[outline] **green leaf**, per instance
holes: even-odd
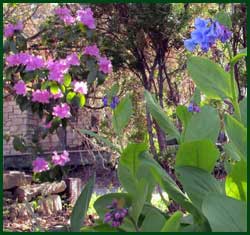
[[[232,99],[233,95],[232,95],[230,79],[230,74],[224,71],[224,69],[214,62],[206,58],[194,56],[193,56],[188,59],[188,61],[187,65],[188,71],[198,88],[208,97],[214,99],[222,99],[228,98]],[[237,90],[235,87],[235,91],[237,92]]]
[[[118,152],[119,154],[121,151],[119,147],[115,145],[106,138],[95,133],[89,130],[83,129],[81,129],[80,132],[82,132],[84,134],[91,135],[89,136],[93,137],[99,141],[110,147],[112,149]]]
[[[74,232],[80,232],[80,228],[84,225],[83,224],[87,210],[89,206],[89,204],[94,186],[95,182],[95,174],[94,177],[93,175],[85,186],[83,190],[78,198],[72,211],[72,213],[70,219],[71,231]]]
[[[64,83],[62,83],[66,86],[64,87],[69,87],[71,83],[72,78],[71,78],[70,74],[65,74],[64,77]]]
[[[120,206],[124,208],[128,208],[131,206],[132,200],[131,196],[129,194],[125,193],[109,193],[111,194],[106,194],[98,198],[94,203],[94,207],[96,211],[100,217],[101,220],[103,220],[106,213],[110,211],[107,207],[109,205],[111,205],[113,200],[118,200],[118,203],[122,205]]]
[[[51,84],[50,88],[50,92],[54,95],[58,94],[59,93],[59,89],[58,85],[53,83],[54,84]]]
[[[185,191],[188,195],[191,200],[197,207],[197,208],[201,209],[203,199],[208,193],[213,192],[220,194],[224,194],[224,192],[223,188],[219,182],[209,173],[201,169],[194,167],[188,167],[184,166],[186,167],[180,167],[176,168],[177,176],[183,186]]]
[[[239,104],[241,115],[241,119],[242,123],[246,128],[247,126],[247,97],[245,97]]]
[[[126,97],[122,99],[114,110],[112,120],[112,124],[116,134],[122,134],[122,130],[126,127],[129,121],[129,120],[133,113],[133,108],[131,100],[129,95],[126,96]]]
[[[156,208],[152,206],[146,205],[145,205],[143,209],[142,213],[145,217],[143,221],[142,220],[142,224],[140,227],[140,231],[143,232],[156,232],[160,231],[164,224],[165,224],[166,218],[163,213],[162,213]]]
[[[192,98],[190,99],[196,103],[194,104],[200,105],[201,99],[201,97],[200,90],[196,87]]]
[[[247,232],[247,214],[246,203],[244,202],[227,197],[226,196],[213,193],[209,193],[204,199],[202,206],[202,210],[208,220],[213,232]]]
[[[66,101],[69,103],[71,103],[73,99],[76,95],[76,93],[74,92],[69,92],[66,97]]]
[[[233,145],[235,144],[229,143],[227,144],[226,144],[223,146],[226,156],[234,160],[239,161],[240,161],[241,157],[241,155],[238,151],[238,149]]]
[[[243,124],[241,123],[236,119],[230,115],[226,115],[225,120],[225,127],[229,138],[229,142],[234,145],[235,148],[240,155],[243,160],[246,161],[247,159],[247,131]]]
[[[182,217],[182,213],[179,211],[178,211],[174,213],[166,222],[161,230],[161,232],[179,232],[180,228],[180,221]]]
[[[25,152],[27,150],[24,139],[17,136],[14,136],[13,142],[13,146],[16,151]]]
[[[180,189],[176,184],[174,180],[168,175],[156,161],[155,161],[149,154],[144,156],[146,157],[142,160],[142,164],[146,166],[150,167],[152,174],[156,181],[161,187],[164,190],[168,193],[169,197],[173,199],[175,201],[192,214],[197,219],[201,219],[202,215],[200,213],[192,203]]]
[[[183,142],[195,141],[197,140],[206,139],[210,139],[214,144],[216,141],[219,133],[220,127],[220,121],[218,113],[213,107],[208,106],[204,106],[201,108],[201,112],[193,114],[187,125],[186,130],[183,134]]]
[[[192,113],[190,112],[188,112],[187,107],[183,105],[178,105],[176,109],[176,113],[178,117],[181,121],[184,127],[185,128],[186,128],[188,123],[192,116]]]
[[[79,97],[79,104],[81,108],[85,105],[86,100],[84,95],[82,94],[77,94],[77,97]]]
[[[232,27],[232,21],[230,16],[227,12],[223,11],[218,12],[215,16],[215,20],[216,20],[221,24],[225,26],[229,29],[233,28]]]
[[[142,143],[140,144],[130,143],[123,151],[119,160],[118,169],[118,174],[119,180],[124,188],[125,188],[127,192],[132,193],[133,193],[136,187],[138,178],[137,177],[137,172],[140,164],[139,155],[146,151],[148,147],[146,144]]]
[[[169,119],[160,106],[160,105],[155,102],[152,96],[149,92],[145,90],[144,94],[145,96],[147,106],[149,109],[149,111],[162,130],[164,131],[166,135],[169,135],[169,138],[176,138],[179,143],[180,137],[180,135],[178,130],[175,126]]]
[[[92,69],[88,74],[87,78],[87,82],[88,84],[92,84],[95,80],[97,76],[97,70],[96,69]]]
[[[230,62],[232,66],[237,63],[241,58],[242,60],[242,58],[247,56],[247,48],[242,49],[237,55],[236,55],[232,58]]]
[[[109,89],[111,90],[108,90],[105,92],[108,97],[111,98],[116,95],[117,95],[117,94],[119,90],[119,85],[120,84],[116,83]]]
[[[233,165],[232,169],[228,175],[227,174],[225,188],[227,196],[232,197],[239,200],[246,201],[247,199],[247,167],[246,162],[242,161],[235,163],[235,165]]]
[[[208,172],[212,171],[218,158],[220,153],[216,146],[209,140],[202,140],[200,141],[196,141],[184,143],[181,144],[178,150],[176,158],[176,164],[175,162],[176,167],[183,166],[191,166],[199,168],[204,170]]]

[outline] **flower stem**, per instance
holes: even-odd
[[[232,103],[234,108],[235,114],[238,120],[241,120],[241,115],[236,93],[235,86],[234,69],[234,65],[231,61],[233,56],[232,57],[232,52],[230,47],[228,42],[227,44],[226,42],[226,44],[228,51],[230,59],[230,79],[231,85],[232,99]]]

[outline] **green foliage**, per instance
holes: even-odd
[[[178,211],[174,213],[166,222],[161,230],[161,232],[179,232],[180,228],[180,221],[182,217],[182,213]]]
[[[145,90],[144,94],[145,96],[147,106],[151,114],[161,128],[165,133],[167,135],[169,135],[169,138],[173,137],[177,139],[178,143],[180,139],[180,135],[178,130],[174,125],[169,119],[161,108],[159,104],[157,104],[153,98],[153,97],[149,92]]]
[[[114,130],[116,133],[116,134],[120,135],[122,134],[122,130],[127,126],[130,118],[133,113],[133,109],[131,100],[129,95],[128,95],[122,99],[114,110],[113,116],[112,119],[112,123]]]
[[[214,143],[216,142],[219,132],[220,127],[220,123],[219,116],[217,112],[213,107],[207,106],[203,106],[200,113],[197,113],[193,114],[188,123],[185,132],[183,133],[182,140],[183,142],[187,142],[205,139],[209,139],[210,140]]]
[[[241,201],[230,198],[223,195],[213,194],[215,193],[209,193],[204,199],[202,206],[202,210],[205,215],[208,219],[208,220],[213,232],[247,232],[247,223],[246,216],[247,212],[246,203]]]
[[[181,144],[177,153],[176,160],[176,167],[183,166],[191,166],[202,169],[210,173],[213,169],[220,153],[219,152],[219,151],[213,143],[209,140],[201,140],[199,141],[194,141]]]
[[[86,212],[87,212],[93,189],[95,181],[95,175],[91,177],[91,178],[85,186],[83,190],[77,200],[73,209],[70,219],[71,231],[74,232],[80,232],[80,228],[82,227],[85,217]]]
[[[216,20],[221,24],[225,26],[229,29],[233,28],[232,27],[232,21],[230,15],[224,11],[219,11],[215,16],[215,20]]]
[[[195,57],[193,56],[188,59],[187,65],[188,71],[197,86],[207,97],[215,99],[219,99],[224,100],[222,99],[228,98],[233,99],[233,95],[231,90],[230,75],[230,74],[224,71],[224,69],[214,62],[206,58],[200,57]],[[234,86],[237,87],[237,85]],[[234,91],[237,92],[237,90]]]

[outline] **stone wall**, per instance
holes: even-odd
[[[30,112],[26,111],[22,112],[21,111],[14,100],[9,97],[8,99],[4,99],[3,108],[3,134],[16,135],[25,135],[26,139],[30,140],[36,126],[43,124],[42,120],[35,116]],[[99,115],[98,112],[91,112],[86,109],[82,109],[77,118],[73,124],[79,128],[83,128],[91,130],[96,131],[97,123],[99,119]],[[58,135],[55,133],[49,135],[44,139],[39,142],[43,150],[49,152],[62,149],[60,141]],[[81,149],[85,147],[82,144],[82,140],[77,133],[73,131],[71,127],[67,127],[67,146],[70,146],[71,149]],[[5,156],[10,155],[17,155],[21,153],[16,151],[15,151],[12,144],[13,138],[12,136],[9,141],[3,140],[3,153]]]

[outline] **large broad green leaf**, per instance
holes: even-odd
[[[218,158],[220,153],[216,146],[209,140],[203,140],[199,141],[196,141],[184,143],[181,144],[178,150],[176,158],[176,165],[177,167],[182,166],[191,166],[199,168],[204,170],[208,172],[212,171]]]
[[[107,206],[112,204],[113,200],[117,200],[120,205],[124,208],[128,208],[131,206],[132,200],[131,196],[129,194],[125,193],[109,193],[111,194],[106,194],[100,197],[95,201],[94,206],[95,209],[98,214],[102,220],[103,220],[106,213],[109,212],[109,209],[107,209]]]
[[[244,126],[247,127],[247,97],[246,97],[239,103],[241,115],[241,121]]]
[[[81,133],[89,135],[89,136],[93,137],[99,141],[110,147],[112,149],[118,152],[119,153],[120,153],[120,149],[119,147],[115,145],[106,138],[95,133],[89,130],[83,129],[80,130]]]
[[[147,179],[145,178],[139,180],[137,185],[132,194],[133,198],[132,203],[130,214],[133,219],[136,223],[138,223],[138,219],[141,212],[143,208],[147,198],[148,188]]]
[[[146,154],[144,158],[141,163],[148,167],[150,167],[152,174],[156,181],[161,187],[162,189],[168,193],[169,197],[176,201],[178,203],[184,208],[192,214],[193,214],[196,219],[201,217],[200,213],[198,212],[196,208],[186,196],[179,188],[176,184],[174,180],[168,175],[156,161],[148,154],[147,156]]]
[[[64,83],[65,87],[69,87],[71,83],[72,78],[71,78],[70,74],[65,74],[64,76],[64,80],[63,85]]]
[[[208,106],[205,106],[201,108],[201,112],[199,113],[194,113],[187,125],[186,130],[183,134],[183,139],[182,137],[183,142],[195,141],[197,140],[206,139],[210,139],[214,144],[216,141],[219,133],[220,127],[220,121],[219,116],[216,110],[212,107]]]
[[[161,212],[156,208],[152,206],[146,205],[144,206],[142,213],[144,217],[145,217],[140,227],[140,231],[143,232],[159,232],[164,225],[167,219],[162,212]]]
[[[177,176],[183,186],[185,191],[188,195],[191,200],[197,207],[197,208],[201,209],[202,203],[204,199],[204,198],[208,193],[213,192],[220,194],[224,194],[224,190],[220,183],[209,173],[201,169],[199,169],[195,167],[178,167],[177,169],[176,167]]]
[[[242,161],[235,163],[235,164],[229,174],[228,176],[227,174],[225,188],[227,196],[235,198],[240,200],[245,201],[247,200],[247,167],[246,162]]]
[[[244,202],[227,197],[226,196],[213,193],[209,193],[204,199],[202,206],[202,210],[208,220],[213,232],[247,232],[247,204]]]
[[[233,28],[232,27],[232,21],[230,16],[227,12],[223,11],[218,12],[215,16],[215,19],[221,24],[225,26],[229,29]]]
[[[194,56],[188,59],[187,67],[189,72],[189,73],[199,89],[204,93],[207,97],[215,99],[223,99],[228,98],[232,99],[232,94],[230,82],[230,74],[228,73],[216,63],[206,58]],[[235,88],[235,92],[237,92],[237,89]],[[235,87],[237,87],[236,83]]]
[[[180,228],[180,221],[182,217],[182,213],[179,211],[178,211],[174,213],[166,222],[161,230],[161,232],[179,232]]]
[[[241,153],[239,153],[237,148],[235,147],[233,143],[229,143],[227,144],[226,144],[223,146],[225,153],[227,157],[237,161],[240,161],[241,157]]]
[[[183,126],[184,126],[184,129],[186,129],[188,123],[192,116],[192,114],[190,111],[189,113],[187,107],[183,105],[179,105],[178,107],[177,105],[176,112],[176,113],[178,117],[181,121]]]
[[[238,154],[239,152],[241,157],[245,162],[247,159],[247,131],[246,127],[236,119],[230,115],[227,115],[225,119],[225,126],[229,139],[230,143],[232,143],[237,150]]]
[[[168,135],[170,139],[172,138],[176,138],[179,143],[180,138],[180,135],[178,130],[175,126],[169,119],[162,109],[159,104],[156,103],[152,96],[149,92],[145,90],[144,95],[145,95],[146,103],[150,113],[163,131],[164,131],[166,135]]]
[[[147,150],[148,147],[147,144],[141,143],[142,144],[131,143],[123,151],[119,160],[118,170],[118,174],[119,180],[124,188],[130,193],[133,193],[135,189],[138,180],[137,175],[138,168],[140,164],[139,155]]]
[[[83,225],[84,219],[88,208],[92,193],[95,181],[95,174],[88,182],[81,193],[76,202],[71,215],[70,219],[71,231],[74,232],[80,232],[80,229]]]
[[[123,98],[115,109],[113,114],[112,121],[113,127],[115,131],[117,134],[121,134],[123,129],[126,127],[129,121],[129,120],[133,113],[133,109],[132,102],[129,95],[128,95],[124,98]]]

